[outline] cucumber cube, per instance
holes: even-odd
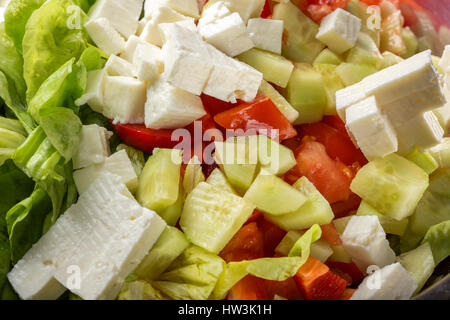
[[[327,102],[326,107],[324,113],[326,115],[337,115],[336,106],[336,92],[342,89],[345,87],[342,81],[336,72],[336,66],[328,64],[314,64],[314,69],[319,72],[322,76],[323,82],[325,87],[327,98]]]
[[[404,157],[417,165],[424,170],[427,174],[431,174],[432,173],[439,168],[439,164],[438,163],[429,151],[420,152],[417,147],[414,150]]]
[[[220,252],[248,219],[256,207],[244,199],[240,197],[204,182],[202,182],[190,193],[186,199],[182,215],[181,214],[180,225],[189,240],[194,244],[216,254]]]
[[[229,192],[233,194],[237,194],[233,189],[227,180],[225,176],[220,170],[220,169],[217,168],[213,170],[213,171],[210,175],[206,181],[208,183],[219,188],[221,188],[225,191]]]
[[[359,82],[368,76],[377,72],[379,70],[375,66],[366,64],[348,63],[343,63],[337,67],[336,70],[337,73],[344,83],[346,87],[355,84]]]
[[[262,80],[258,93],[261,95],[269,97],[271,100],[277,107],[282,114],[292,123],[297,119],[299,115],[298,111],[293,108],[290,104],[274,87],[264,80]]]
[[[336,66],[342,63],[343,62],[342,58],[327,48],[325,48],[315,59],[313,64],[329,64],[336,65]]]

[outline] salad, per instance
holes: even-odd
[[[397,0],[45,0],[0,0],[0,299],[169,300],[385,300],[414,298],[434,282],[434,269],[450,255],[450,34],[444,22],[414,1]]]

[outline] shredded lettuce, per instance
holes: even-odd
[[[432,251],[435,263],[437,265],[445,259],[450,255],[450,220],[441,223],[430,227],[423,240],[422,243],[429,243]]]
[[[167,300],[168,298],[164,296],[161,292],[157,290],[149,283],[143,280],[138,280],[134,281],[125,283],[118,297],[118,300]]]
[[[219,280],[213,294],[215,299],[224,299],[228,291],[239,281],[249,274],[261,278],[268,280],[283,281],[295,275],[298,270],[306,261],[310,254],[310,247],[312,243],[321,238],[321,228],[317,225],[313,225],[303,236],[298,239],[290,251],[289,257],[273,258],[264,258],[252,260],[246,260],[238,262],[232,262],[228,263],[225,270],[220,276]]]

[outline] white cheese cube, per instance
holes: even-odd
[[[355,140],[367,159],[372,160],[379,157],[383,157],[389,154],[396,152],[398,148],[398,142],[394,131],[389,121],[381,112],[377,104],[375,97],[370,97],[346,109],[346,125]]]
[[[351,300],[409,300],[417,288],[417,285],[409,274],[400,263],[397,262],[375,271],[374,273],[364,279],[364,280],[359,286],[351,298]]]
[[[283,20],[278,20],[258,18],[249,19],[248,23],[247,30],[250,35],[251,39],[257,48],[273,52],[281,55],[282,43],[282,39],[284,24]]]
[[[198,27],[200,33],[206,41],[225,53],[233,57],[239,54],[249,50],[254,47],[254,45],[246,29],[244,22],[238,13],[233,13],[210,23],[202,25]]]
[[[239,13],[241,17],[245,23],[251,18],[260,17],[264,7],[265,0],[222,0],[231,11]]]
[[[168,83],[165,79],[159,78],[153,85],[149,86],[147,94],[148,98],[145,109],[145,121],[146,127],[154,129],[172,129],[184,127],[196,120],[206,115],[202,102],[199,96],[194,95],[186,91],[176,88]]]
[[[444,85],[444,90],[443,88],[445,99],[446,97],[447,103],[442,107],[434,110],[434,112],[440,122],[441,126],[445,129],[450,130],[450,87],[445,84]],[[449,81],[450,77],[447,77],[447,81],[448,79]]]
[[[340,90],[336,92],[336,108],[337,112],[341,119],[345,122],[346,120],[346,109],[356,103],[366,98],[361,82],[353,85]]]
[[[110,55],[105,65],[105,69],[107,74],[110,76],[119,76],[132,77],[136,77],[137,73],[136,67],[131,63],[115,55]]]
[[[104,116],[120,123],[143,123],[144,119],[144,109],[146,98],[146,83],[136,79],[129,77],[107,76],[105,85],[104,104],[104,108],[103,112]]]
[[[92,165],[92,166],[75,171],[73,175],[75,184],[79,193],[80,194],[84,193],[89,187],[98,177],[106,172],[120,177],[120,181],[126,185],[131,192],[135,191],[137,187],[137,176],[130,160],[125,150],[120,150],[107,158],[102,164]]]
[[[136,9],[131,10],[127,10],[126,6],[125,4],[125,8],[121,0],[98,0],[91,8],[89,12],[89,20],[95,20],[99,18],[105,18],[109,20],[117,31],[123,36],[127,38],[135,34],[138,26],[138,17],[136,17]],[[137,0],[132,0],[131,2],[127,0],[128,3],[133,3]]]
[[[168,7],[184,15],[189,16],[195,18],[199,18],[199,8],[197,0],[146,0],[144,7],[145,12],[145,16],[153,15],[156,10],[162,7]]]
[[[122,36],[118,33],[109,20],[105,18],[98,18],[93,20],[89,20],[84,26],[89,35],[98,47],[108,55],[120,53],[124,49],[125,45],[125,41]]]
[[[399,147],[397,151],[401,154],[407,154],[416,146],[422,149],[428,149],[442,142],[444,134],[444,130],[441,126],[438,119],[432,111],[429,111],[399,126],[394,128],[397,133]]]
[[[137,20],[140,18],[141,14],[143,8],[144,0],[125,0],[127,1],[121,0],[116,0],[114,1],[119,1],[119,4],[126,10],[130,13],[135,20]]]
[[[426,88],[439,85],[439,76],[432,62],[430,49],[418,54],[397,64],[382,70],[363,79],[362,83],[366,96],[375,95],[379,104],[384,106],[403,97],[423,90]]]
[[[345,251],[350,255],[353,261],[363,273],[366,273],[368,267],[373,265],[381,267],[391,264],[395,262],[395,253],[390,247],[384,231],[377,216],[353,216],[348,223],[341,237]]]
[[[439,66],[445,74],[450,72],[450,45],[446,45],[440,61]]]
[[[107,75],[105,69],[91,71],[87,73],[87,81],[85,93],[84,92],[83,96],[76,100],[75,103],[77,106],[81,106],[87,103],[91,108],[91,109],[97,112],[102,113],[104,104],[104,92],[106,80]]]
[[[205,9],[202,13],[202,15],[198,22],[198,27],[200,28],[207,24],[212,23],[231,14],[231,12],[223,1],[217,1]]]
[[[327,45],[331,50],[339,54],[343,53],[352,48],[356,43],[358,35],[361,29],[361,19],[344,10],[339,8],[324,18],[321,23],[316,38]]]
[[[91,125],[84,125],[82,128],[80,138],[80,142],[78,150],[73,159],[74,169],[79,169],[87,167],[94,164],[99,164],[103,163],[110,154],[109,139],[112,135],[108,130],[95,124]]]
[[[170,23],[188,20],[193,22],[193,18],[185,16],[175,11],[168,7],[160,7],[153,12],[150,18],[143,28],[140,34],[140,38],[145,41],[161,47],[163,45],[163,41],[161,37],[159,28],[159,24],[166,23]]]
[[[133,63],[133,59],[136,49],[139,44],[146,45],[150,45],[149,43],[136,36],[132,35],[133,36],[130,36],[126,43],[124,48],[120,55],[121,58],[131,63]]]
[[[144,45],[142,44],[138,44],[133,57],[133,63],[137,70],[137,76],[139,80],[144,81],[151,83],[158,78],[160,74],[164,71],[164,67],[161,49],[159,47],[149,44]]]

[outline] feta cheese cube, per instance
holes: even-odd
[[[336,92],[336,108],[337,112],[341,119],[345,122],[346,120],[346,109],[356,103],[366,98],[361,82],[353,85],[340,90]]]
[[[236,12],[240,14],[241,18],[243,19],[245,23],[251,18],[260,17],[264,7],[265,0],[222,0],[225,4],[232,12]]]
[[[441,126],[437,117],[432,111],[430,111],[420,115],[413,119],[399,126],[394,128],[397,133],[399,147],[398,150],[399,154],[407,154],[416,146],[422,149],[428,149],[442,142],[444,134],[444,130]]]
[[[118,33],[109,20],[105,18],[97,18],[99,19],[89,20],[84,26],[89,35],[98,47],[108,55],[120,53],[124,49],[125,45],[125,41],[122,36]]]
[[[146,81],[149,83],[153,82],[164,71],[164,67],[161,49],[159,47],[148,44],[146,45],[138,44],[133,59],[133,63],[137,69],[137,75],[138,79],[142,81]]]
[[[394,252],[390,247],[384,231],[377,216],[353,216],[349,221],[341,237],[345,251],[350,255],[353,261],[363,273],[366,273],[368,267],[374,265],[380,267],[386,266],[395,262],[396,257]]]
[[[186,91],[176,88],[168,83],[165,79],[159,78],[153,85],[149,86],[147,94],[148,98],[145,109],[145,123],[148,128],[157,129],[172,129],[184,127],[196,120],[206,115],[202,102],[199,96],[194,95]]]
[[[411,298],[417,287],[417,285],[409,274],[400,263],[397,262],[375,271],[374,273],[365,278],[351,298],[351,300],[406,300]]]
[[[249,19],[248,23],[247,30],[253,43],[258,48],[276,53],[281,55],[282,43],[282,36],[284,28],[284,24],[283,20],[278,20],[258,18]]]
[[[129,12],[134,19],[137,20],[140,18],[141,14],[143,8],[144,0],[125,0],[127,1],[120,0],[116,0],[114,1],[119,1],[120,5],[128,12]]]
[[[375,97],[370,97],[346,109],[346,125],[355,140],[367,159],[372,160],[378,157],[383,157],[389,154],[396,152],[398,148],[398,143],[396,135],[389,121],[381,112],[377,104]]]
[[[99,164],[103,163],[110,154],[109,139],[112,135],[108,130],[95,124],[90,125],[84,125],[81,131],[79,148],[73,159],[74,169],[79,169],[87,167],[94,164]]]
[[[87,104],[95,111],[101,113],[103,112],[104,98],[104,91],[106,80],[107,75],[105,69],[90,71],[87,74],[87,81],[85,93],[84,92],[83,96],[76,100],[75,103],[77,106],[81,106]]]
[[[95,20],[99,18],[105,18],[109,20],[116,30],[126,38],[130,37],[130,36],[135,34],[138,26],[138,21],[139,15],[137,18],[136,15],[137,9],[126,9],[131,3],[136,4],[138,0],[127,1],[124,7],[122,0],[98,0],[91,8],[89,12],[89,20]]]
[[[143,28],[142,32],[140,34],[140,38],[145,41],[161,47],[163,45],[163,41],[161,37],[159,28],[159,24],[166,23],[170,23],[188,20],[194,22],[193,18],[185,16],[179,13],[168,7],[160,7],[153,12],[150,18]]]
[[[106,78],[104,98],[104,106],[103,113],[105,117],[112,119],[117,122],[124,123],[142,123],[144,120],[144,107],[146,99],[146,83],[130,77],[108,76]]]
[[[125,150],[121,150],[105,159],[103,163],[94,165],[75,171],[73,175],[75,184],[79,193],[80,194],[84,193],[95,180],[104,173],[108,173],[113,174],[119,177],[121,182],[125,184],[132,193],[137,189],[137,176],[130,160]]]
[[[361,29],[362,22],[359,18],[344,10],[339,8],[324,18],[321,23],[316,38],[327,45],[331,50],[339,54],[343,53],[352,48],[356,43],[358,35]]]
[[[439,66],[445,74],[450,72],[450,45],[446,45],[440,61]]]
[[[162,7],[168,7],[184,15],[189,16],[195,18],[199,18],[199,6],[197,0],[146,0],[144,7],[145,12],[145,16],[151,16],[158,9]]]
[[[218,1],[207,7],[204,11],[203,9],[202,15],[198,22],[198,27],[200,28],[207,24],[212,23],[231,14],[231,12],[223,1]]]
[[[244,22],[238,13],[233,13],[208,24],[204,24],[198,27],[200,33],[206,41],[225,53],[233,57],[251,49],[254,45],[248,33]]]
[[[131,63],[115,55],[110,55],[105,65],[105,68],[107,75],[112,76],[136,77],[137,73],[136,67]]]
[[[121,58],[131,63],[133,63],[133,59],[136,49],[139,44],[146,45],[150,45],[149,43],[140,38],[136,36],[132,35],[133,36],[130,36],[126,43],[124,48],[120,55]]]

